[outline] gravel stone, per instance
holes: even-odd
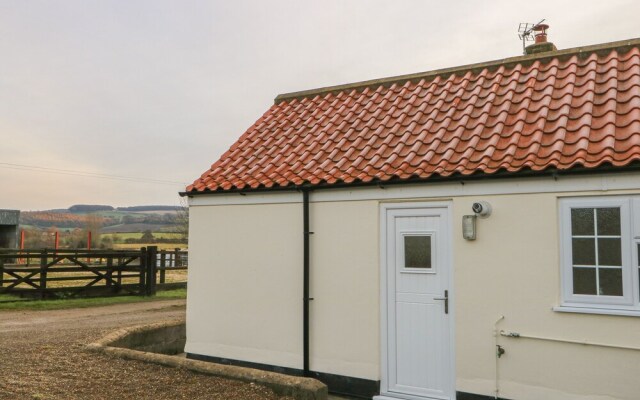
[[[192,399],[294,400],[290,397],[279,397],[269,389],[261,386],[199,374],[184,369],[172,368],[130,360],[124,360],[86,351],[83,346],[94,341],[117,329],[138,325],[184,318],[185,300],[174,300],[143,303],[123,304],[93,308],[46,311],[0,311],[0,399],[20,400],[79,399]]]

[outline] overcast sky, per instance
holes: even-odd
[[[314,1],[294,0],[170,0],[0,0],[0,208],[33,209],[65,208],[75,203],[116,205],[179,204],[178,192],[207,169],[272,103],[276,94],[516,56],[522,51],[516,32],[519,22],[537,22],[544,17],[551,26],[548,37],[560,49],[639,37],[640,1],[538,1],[318,0]]]

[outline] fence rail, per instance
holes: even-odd
[[[188,252],[180,250],[159,250],[154,246],[133,250],[37,249],[18,250],[12,249],[0,249],[0,293],[15,293],[26,296],[35,296],[43,298],[89,295],[114,295],[118,294],[141,295],[154,295],[158,285],[171,285],[166,283],[166,271],[179,271],[188,269]],[[186,285],[186,281],[178,285]]]

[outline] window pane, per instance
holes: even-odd
[[[596,286],[596,268],[573,268],[573,294],[597,295]]]
[[[615,266],[622,266],[621,253],[621,239],[605,238],[598,238],[598,265]]]
[[[595,239],[575,238],[572,241],[572,245],[573,265],[596,265],[595,252]]]
[[[431,236],[404,236],[405,262],[405,268],[424,268],[429,269],[432,267],[431,262]]]
[[[622,281],[622,269],[616,268],[602,268],[598,271],[599,273],[600,295],[617,296],[623,296]]]
[[[597,219],[598,235],[621,235],[620,220],[620,208],[597,208]]]
[[[572,235],[594,235],[594,208],[571,208],[571,215]]]

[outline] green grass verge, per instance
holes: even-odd
[[[3,301],[7,301],[20,300],[20,299],[14,296],[13,296],[6,294],[0,294],[0,302]]]
[[[102,233],[100,237],[109,237],[113,239],[114,235],[121,241],[128,239],[139,239],[143,236],[143,232],[127,232],[125,233]],[[152,234],[156,239],[180,239],[184,237],[181,233],[169,232],[153,231]]]
[[[142,247],[156,246],[160,250],[174,250],[175,248],[179,248],[183,250],[187,250],[187,243],[146,243],[148,244],[143,243],[139,244],[125,243],[118,243],[113,245],[113,248],[117,250],[120,249],[134,250],[138,250]]]
[[[49,310],[94,307],[111,305],[116,304],[145,302],[161,300],[186,299],[186,289],[176,289],[157,292],[156,296],[147,297],[145,296],[124,296],[106,297],[84,298],[66,299],[44,300],[22,300],[16,297],[7,295],[0,295],[0,312],[6,310]],[[5,302],[8,300],[17,300],[19,301]]]

